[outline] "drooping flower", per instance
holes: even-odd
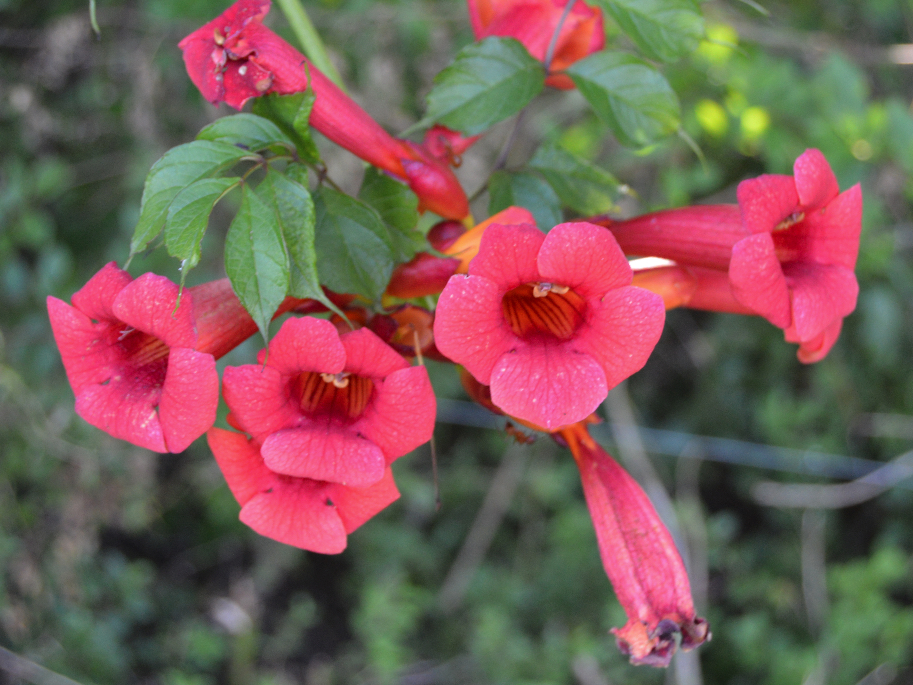
[[[784,330],[786,341],[799,343],[798,358],[808,364],[824,358],[838,337],[843,318],[854,310],[859,287],[854,272],[861,230],[862,197],[859,184],[841,193],[831,168],[820,151],[810,148],[795,161],[794,176],[766,175],[740,183],[737,191],[739,206],[698,206],[662,211],[619,222],[600,219],[594,220],[610,229],[626,253],[672,259],[684,266],[694,266],[727,271],[732,295],[737,302]]]
[[[221,15],[186,37],[179,43],[189,76],[205,98],[214,104],[225,102],[239,110],[248,99],[270,93],[287,94],[301,92],[310,87],[316,96],[309,123],[328,138],[364,160],[407,182],[419,198],[421,207],[448,218],[462,219],[469,214],[468,200],[445,157],[438,158],[422,146],[392,137],[365,111],[289,44],[261,23],[271,5],[270,0],[238,0]]]
[[[582,420],[604,400],[609,390],[643,366],[660,336],[665,316],[661,298],[640,288],[631,287],[632,272],[611,234],[588,223],[568,223],[557,226],[545,236],[531,224],[489,226],[481,239],[478,255],[470,262],[468,276],[454,275],[439,298],[434,329],[437,348],[452,360],[463,365],[480,383],[491,386],[492,402],[506,413],[550,430]]]
[[[180,452],[213,425],[218,401],[218,378],[213,355],[199,350],[192,293],[185,292],[178,303],[179,287],[162,276],[146,273],[135,280],[126,272],[109,263],[72,297],[72,306],[54,297],[47,298],[50,321],[70,384],[76,396],[76,413],[89,423],[117,438],[160,452]]]
[[[467,0],[471,24],[477,40],[492,36],[513,37],[523,44],[534,58],[544,62],[554,34],[570,0]],[[554,88],[569,89],[575,87],[568,76],[558,73],[577,61],[603,48],[605,43],[602,15],[599,9],[590,7],[581,0],[576,0],[569,14],[565,17],[556,41],[550,65],[546,65],[549,73],[546,83]]]
[[[231,412],[233,425],[251,435],[258,444],[267,468],[278,474],[363,488],[381,480],[389,463],[431,439],[435,417],[436,401],[424,366],[413,367],[372,332],[364,328],[339,335],[334,325],[325,320],[308,317],[287,320],[259,357],[260,364],[226,368],[223,379],[223,394]]]
[[[386,468],[378,481],[366,487],[349,487],[341,484],[288,476],[274,472],[266,466],[257,443],[240,433],[212,427],[207,435],[209,445],[231,491],[241,506],[240,520],[260,534],[286,544],[323,554],[337,554],[345,549],[348,535],[399,497],[390,469]]]
[[[680,643],[683,650],[693,649],[711,638],[707,621],[696,615],[686,570],[672,538],[643,490],[629,474],[589,436],[585,424],[580,423],[561,430],[559,437],[572,451],[580,471],[585,496],[595,529],[603,565],[619,600],[628,617],[626,626],[612,630],[621,651],[630,657],[632,663],[640,665],[667,666],[676,650],[676,635],[681,634]]]

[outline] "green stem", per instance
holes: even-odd
[[[341,77],[331,62],[321,39],[299,0],[277,0],[277,3],[284,14],[302,47],[303,51],[313,65],[343,90],[345,90]]]

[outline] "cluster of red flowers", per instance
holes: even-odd
[[[411,187],[424,209],[446,218],[427,235],[432,249],[396,269],[386,296],[403,299],[439,295],[435,313],[408,303],[378,314],[347,297],[347,319],[301,316],[321,309],[315,302],[287,299],[275,316],[293,311],[255,364],[226,368],[221,384],[231,430],[214,427],[220,387],[214,362],[257,330],[225,279],[185,290],[152,273],[135,279],[110,263],[72,297],[72,305],[48,297],[50,319],[81,418],[116,437],[156,451],[180,452],[204,433],[230,488],[241,506],[241,520],[262,535],[315,552],[338,553],[346,547],[346,536],[397,498],[391,463],[432,438],[436,401],[425,368],[406,359],[420,353],[462,365],[469,395],[491,409],[547,434],[570,449],[577,461],[605,568],[631,620],[614,634],[634,663],[667,665],[678,641],[687,650],[710,638],[707,623],[695,614],[684,566],[669,535],[643,491],[589,436],[586,426],[611,389],[644,366],[659,339],[667,308],[681,306],[762,316],[785,331],[786,341],[798,343],[801,362],[821,360],[836,342],[844,317],[854,310],[858,288],[854,273],[861,222],[861,194],[858,185],[842,193],[822,153],[809,149],[796,160],[794,176],[765,175],[739,184],[738,205],[685,207],[618,221],[606,217],[561,224],[543,234],[528,211],[514,206],[471,228],[467,197],[449,166],[474,140],[435,126],[420,144],[394,138],[300,54],[262,24],[270,0],[242,0],[180,43],[190,77],[209,101],[239,108],[252,97],[312,89],[316,97],[310,124],[332,140]],[[579,1],[567,9],[567,0],[469,0],[470,13],[476,36],[514,36],[549,67],[549,84],[570,87],[562,68],[603,46],[602,14]],[[666,266],[633,273],[628,256],[672,259]]]

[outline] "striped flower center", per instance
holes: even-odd
[[[162,340],[154,336],[131,327],[127,326],[117,333],[116,345],[120,348],[125,359],[138,368],[168,359],[170,348]]]
[[[550,283],[531,283],[522,285],[506,293],[502,300],[502,312],[511,329],[517,336],[525,339],[546,338],[565,340],[573,336],[583,321],[586,304],[582,298],[566,286]]]
[[[348,420],[355,420],[361,415],[369,403],[374,390],[374,384],[371,379],[343,372],[335,374],[310,372],[303,372],[292,382],[292,392],[299,398],[300,406],[306,416],[331,415]]]

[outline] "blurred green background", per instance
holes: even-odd
[[[609,398],[601,439],[642,481],[674,528],[689,564],[697,603],[713,628],[714,640],[664,671],[629,666],[606,631],[625,620],[604,575],[572,458],[548,440],[518,447],[499,429],[466,426],[490,419],[466,405],[452,368],[430,365],[444,420],[436,432],[442,507],[436,511],[430,452],[425,447],[395,465],[402,499],[354,534],[341,556],[319,556],[262,539],[237,521],[237,508],[202,440],[180,455],[158,455],[117,442],[79,420],[47,323],[45,296],[70,297],[105,261],[125,259],[148,167],[168,148],[189,140],[220,112],[203,101],[185,75],[176,42],[227,6],[213,0],[99,0],[100,39],[90,32],[87,0],[0,0],[0,642],[0,646],[80,683],[319,685],[362,683],[417,685],[675,683],[679,685],[913,683],[913,496],[909,479],[882,493],[854,488],[796,493],[787,483],[837,483],[868,467],[827,454],[888,463],[913,443],[913,214],[913,117],[913,2],[882,0],[764,2],[768,17],[748,2],[705,2],[709,42],[665,72],[683,100],[684,128],[704,152],[703,163],[679,137],[643,152],[619,148],[576,93],[547,93],[535,102],[510,157],[519,166],[541,140],[552,139],[608,169],[635,191],[621,206],[628,213],[702,201],[732,202],[737,181],[764,172],[790,173],[793,159],[809,146],[823,150],[844,188],[861,182],[865,198],[859,305],[827,360],[803,367],[779,331],[762,320],[675,310],[648,366]],[[456,0],[312,1],[305,3],[354,95],[390,131],[403,130],[419,118],[430,80],[471,37],[464,5]],[[460,174],[470,192],[482,184],[510,127],[505,123],[469,153]],[[324,146],[330,173],[346,187],[356,188],[362,165],[348,154]],[[134,275],[151,269],[177,280],[177,264],[158,249],[130,266]],[[0,651],[0,683],[15,683],[26,663]],[[224,275],[212,255],[190,277],[192,283]],[[245,364],[259,345],[252,341],[225,361]],[[275,7],[268,23],[292,40],[281,13]],[[610,44],[625,47],[623,36],[609,25]],[[39,672],[31,682],[67,683]]]

